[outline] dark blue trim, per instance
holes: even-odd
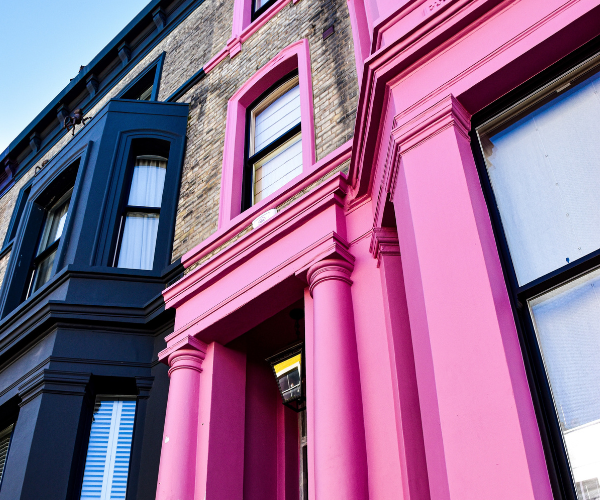
[[[204,69],[202,68],[197,72],[185,82],[166,99],[165,102],[172,102],[176,101],[192,88],[194,85],[204,78],[205,74]]]

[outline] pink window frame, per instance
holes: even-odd
[[[312,85],[309,44],[307,39],[302,39],[288,46],[258,71],[236,91],[228,103],[223,159],[219,219],[219,229],[231,222],[235,217],[241,214],[241,203],[245,153],[246,127],[246,110],[263,93],[292,71],[297,70],[299,79],[302,140],[302,152],[303,168],[301,174],[285,186],[260,201],[249,210],[254,209],[266,203],[292,182],[297,182],[301,176],[311,170],[316,161]]]
[[[232,28],[232,40],[240,40],[242,43],[274,16],[286,5],[291,1],[295,4],[298,0],[277,0],[264,12],[256,19],[253,22],[251,18],[252,6],[252,0],[234,0],[234,8]]]

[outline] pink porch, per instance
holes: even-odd
[[[285,342],[276,335],[289,308],[303,306],[306,357],[309,497],[316,500],[403,499],[407,500],[552,499],[550,481],[514,321],[488,213],[470,145],[471,116],[596,35],[600,9],[595,1],[418,0],[414,1],[348,0],[353,23],[356,58],[362,78],[354,140],[303,171],[300,177],[239,216],[228,209],[218,232],[183,257],[184,266],[193,270],[163,293],[168,307],[176,309],[176,326],[160,358],[172,367],[157,496],[158,500],[298,500],[297,428],[293,412],[281,406],[273,376],[260,363],[263,343],[273,348]],[[279,206],[279,213],[254,230],[245,230],[262,212]],[[329,177],[290,203],[281,205],[329,173]],[[335,170],[350,158],[348,175]],[[231,202],[231,191],[221,197]]]

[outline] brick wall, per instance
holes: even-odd
[[[297,40],[307,37],[310,46],[312,73],[317,160],[349,140],[353,134],[358,91],[352,36],[346,2],[342,0],[302,0],[296,4],[290,3],[245,43],[240,54],[222,62],[180,100],[191,103],[188,131],[188,146],[183,172],[173,250],[173,261],[205,239],[217,229],[218,212],[227,102],[236,90],[259,68],[268,62],[282,49]],[[323,41],[322,32],[333,23],[336,33]]]

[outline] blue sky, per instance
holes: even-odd
[[[148,0],[0,0],[1,21],[0,37],[0,153],[77,74],[81,65],[87,65],[102,48],[148,4]]]

